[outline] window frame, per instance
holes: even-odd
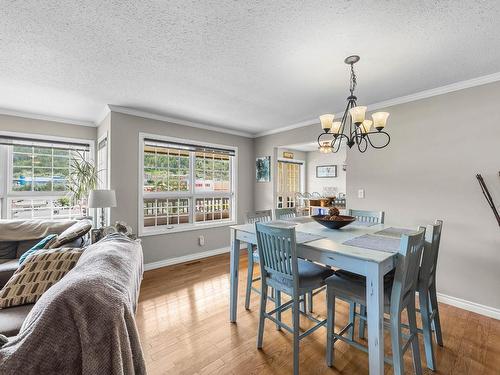
[[[194,140],[140,132],[138,140],[139,144],[138,162],[138,235],[142,237],[147,236],[181,232],[235,225],[237,222],[237,183],[238,147],[211,143]],[[230,158],[230,190],[228,193],[220,192],[195,192],[196,173],[195,166],[195,153],[191,150],[189,158],[189,167],[190,183],[188,191],[144,192],[144,143],[145,138],[154,139],[161,141],[177,143],[181,143],[204,147],[228,149],[234,151],[235,155]],[[156,199],[162,199],[189,198],[189,213],[190,223],[184,224],[173,224],[156,227],[144,227],[144,199]],[[216,220],[208,222],[195,222],[195,210],[197,198],[209,198],[211,197],[223,198],[228,197],[230,200],[231,207],[229,219]]]
[[[40,199],[55,200],[59,198],[67,196],[68,191],[18,191],[12,190],[13,158],[13,146],[4,145],[0,145],[0,158],[1,162],[0,169],[0,192],[1,218],[11,220],[11,209],[10,205],[12,200],[19,199],[24,199],[29,200]],[[90,161],[95,162],[95,141],[90,139],[80,138],[58,137],[47,135],[4,131],[0,131],[0,135],[19,137],[30,138],[36,141],[45,142],[55,141],[72,143],[83,143],[88,144],[89,148],[88,154]],[[46,218],[49,220],[66,220],[62,218]]]

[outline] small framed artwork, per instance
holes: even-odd
[[[264,157],[260,157],[256,158],[256,181],[259,182],[270,182],[271,174],[271,158],[270,156],[266,156]]]
[[[283,152],[283,158],[290,159],[294,159],[294,154],[291,152],[285,152],[287,151]]]
[[[319,178],[328,178],[337,177],[337,165],[325,165],[321,166],[317,166],[316,169],[316,177]]]

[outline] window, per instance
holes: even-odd
[[[68,194],[68,185],[70,176],[72,172],[72,159],[77,158],[90,158],[90,144],[58,140],[44,141],[31,138],[9,135],[0,135],[0,157],[3,163],[0,169],[2,180],[0,198],[2,202],[2,218],[15,219],[53,219],[74,218],[82,215],[80,206],[70,200]]]
[[[108,143],[107,136],[105,136],[98,141],[97,150],[97,163],[98,185],[98,189],[108,189]]]
[[[142,161],[141,170],[142,180],[140,186],[140,222],[142,223],[141,234],[166,233],[199,228],[204,226],[227,225],[233,222],[235,209],[235,194],[234,173],[236,154],[236,149],[225,146],[202,144],[198,142],[141,134],[140,139],[141,144],[140,157]]]

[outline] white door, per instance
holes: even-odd
[[[303,168],[303,164],[294,162],[278,161],[277,176],[278,180],[277,189],[277,208],[289,208],[296,207],[296,194],[300,192],[301,188],[301,169]]]

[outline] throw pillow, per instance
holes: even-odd
[[[46,249],[40,250],[31,255],[17,270],[0,292],[0,308],[4,308],[34,303],[41,297],[44,292],[61,279],[75,266],[84,249],[77,249],[63,248],[61,249]]]
[[[58,236],[57,240],[53,242],[50,246],[50,248],[56,248],[60,247],[77,239],[83,236],[89,232],[92,227],[92,224],[90,220],[80,220],[64,231]]]
[[[20,256],[19,261],[19,265],[23,265],[22,264],[27,258],[30,255],[41,249],[47,248],[49,244],[53,242],[57,237],[57,235],[55,234],[51,234],[41,240],[35,245],[30,249]]]

